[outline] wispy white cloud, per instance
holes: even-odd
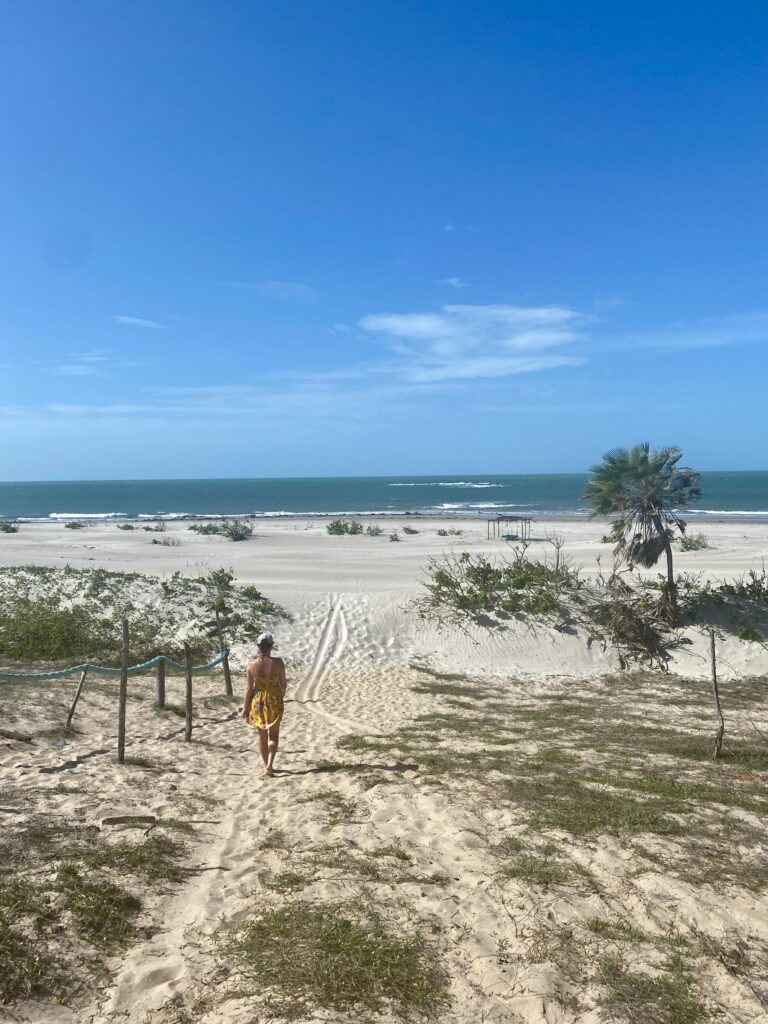
[[[101,372],[97,367],[92,364],[65,364],[56,366],[51,369],[51,373],[62,376],[82,377],[91,376],[101,376]]]
[[[257,282],[229,281],[220,282],[221,286],[235,289],[255,291],[267,297],[286,300],[310,301],[317,297],[316,289],[304,283],[289,281],[277,281],[276,280]]]
[[[589,318],[575,310],[559,306],[525,307],[510,305],[445,305],[437,312],[367,315],[358,322],[361,329],[385,343],[397,358],[391,369],[407,380],[421,382],[501,377],[581,364],[585,360],[582,356],[544,354],[546,350],[571,344],[583,338],[583,329]]]
[[[467,286],[466,282],[459,276],[451,276],[439,280],[435,283],[449,286],[458,289],[462,289]]]
[[[159,329],[164,330],[169,329],[167,325],[156,321],[132,316],[118,315],[114,315],[112,319],[114,323],[124,325],[134,326],[156,330]]]

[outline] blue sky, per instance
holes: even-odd
[[[768,167],[768,9],[757,3],[432,2],[199,0],[0,0],[0,479],[46,479],[581,471],[612,446],[644,440],[682,445],[688,463],[702,469],[768,469],[764,408],[768,361]]]

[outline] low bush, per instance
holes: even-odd
[[[253,534],[253,525],[242,519],[235,519],[222,522],[220,531],[221,535],[232,541],[242,541],[251,538]]]
[[[704,533],[697,533],[695,534],[682,534],[678,539],[678,543],[681,551],[686,552],[695,551],[709,548],[710,546],[708,539]]]
[[[181,540],[175,537],[165,537],[161,538],[153,538],[151,542],[154,545],[158,545],[168,547],[177,547],[181,545]]]
[[[122,524],[117,524],[117,528],[124,531],[133,531],[135,528],[133,524],[127,523]]]
[[[193,524],[187,529],[200,535],[209,536],[221,536],[234,541],[241,541],[251,538],[253,534],[253,525],[242,519],[234,519],[232,520],[224,520],[215,523]]]
[[[377,525],[368,525],[365,530],[366,535],[371,536],[381,536],[383,532],[382,528]]]
[[[390,542],[399,542],[400,538],[397,531],[392,531],[389,535]]]
[[[363,526],[359,521],[350,519],[336,519],[326,525],[327,533],[331,535],[359,535],[363,533]]]
[[[77,521],[69,521],[64,524],[64,528],[71,529],[80,529],[84,528],[85,524],[81,522]]]
[[[462,536],[462,530],[458,529],[451,528],[451,529],[440,528],[436,531],[438,536],[444,537],[449,536]]]
[[[144,532],[164,533],[167,529],[165,522],[160,522],[150,526],[148,525],[143,526],[142,528]]]
[[[410,526],[407,525],[402,528],[403,532],[407,535],[416,535],[420,532],[418,530]]]
[[[194,524],[188,527],[188,530],[197,534],[205,536],[216,535],[220,535],[221,531],[220,524],[216,523],[206,523],[204,524]]]
[[[0,533],[9,534],[13,534],[17,533],[19,528],[16,524],[5,522],[0,522]]]
[[[270,601],[254,586],[240,587],[229,570],[218,570],[193,579],[177,573],[167,579],[136,573],[111,572],[106,570],[26,566],[0,568],[0,662],[93,662],[110,665],[120,664],[121,617],[129,618],[131,662],[140,662],[163,652],[181,661],[183,640],[189,642],[195,660],[207,660],[217,649],[217,640],[206,636],[202,624],[218,613],[229,616],[231,623],[226,632],[229,641],[251,640],[264,629],[266,619],[288,616],[282,608]]]

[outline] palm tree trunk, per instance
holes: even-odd
[[[673,565],[673,555],[672,548],[668,533],[659,517],[654,517],[653,520],[655,528],[663,538],[667,569],[667,582],[670,607],[674,623],[677,619],[678,610],[677,603],[677,596]]]

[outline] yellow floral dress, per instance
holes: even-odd
[[[267,729],[279,724],[282,720],[284,709],[284,699],[279,673],[254,678],[255,686],[250,708],[249,723],[260,729]]]

